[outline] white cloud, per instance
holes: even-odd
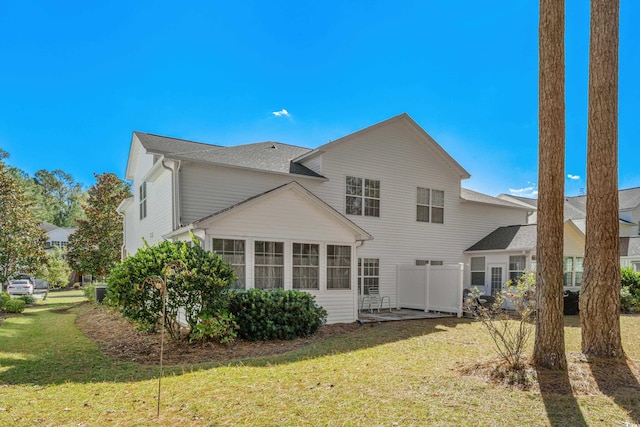
[[[578,175],[568,174],[567,177],[568,179],[573,180],[579,180],[580,178],[580,176]]]
[[[283,108],[282,110],[273,112],[272,113],[274,116],[279,117],[281,116],[290,117],[290,116],[289,112],[285,109]]]
[[[510,188],[509,191],[511,195],[523,197],[533,197],[537,196],[538,193],[537,188],[536,190],[534,186],[530,186],[518,189],[514,189]]]

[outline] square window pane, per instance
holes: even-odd
[[[417,190],[417,204],[424,205],[429,205],[430,203],[430,191],[428,188],[424,188],[418,187]]]
[[[438,190],[432,190],[432,206],[443,207],[444,207],[444,191]]]
[[[444,220],[444,209],[442,208],[436,207],[432,207],[432,215],[431,222],[434,223],[443,224]]]
[[[422,206],[418,205],[417,208],[416,220],[422,222],[429,222],[430,219],[429,208],[428,206]]]

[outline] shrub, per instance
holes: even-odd
[[[24,301],[26,305],[30,305],[35,303],[35,299],[32,295],[26,294],[27,295],[22,295],[17,299]]]
[[[252,341],[282,339],[293,339],[313,335],[326,320],[327,311],[315,303],[315,296],[303,291],[285,290],[279,289],[268,291],[253,289],[247,291],[236,291],[231,293],[229,309],[235,317],[240,328],[239,335],[244,339]]]
[[[183,338],[182,329],[178,321],[178,315],[182,311],[189,330],[193,330],[203,315],[218,312],[227,308],[227,290],[235,280],[235,275],[231,267],[216,254],[203,249],[198,245],[190,246],[185,242],[176,242],[164,241],[156,245],[142,247],[136,254],[125,259],[113,269],[107,281],[108,288],[105,304],[116,307],[126,317],[134,321],[141,330],[152,331],[161,319],[163,308],[163,297],[166,297],[166,310],[164,324],[173,339]]]
[[[224,344],[229,344],[234,342],[238,335],[239,326],[235,321],[235,317],[229,311],[224,310],[212,316],[204,315],[200,317],[199,322],[191,332],[190,337],[190,341],[203,341],[212,340]]]
[[[4,297],[3,298],[3,308],[2,306],[3,311],[7,312],[8,313],[21,313],[24,311],[26,304],[22,299],[10,299],[5,302]]]
[[[502,360],[506,363],[509,370],[517,371],[524,369],[524,350],[534,328],[532,321],[535,311],[535,299],[533,298],[535,289],[535,272],[525,272],[515,285],[510,280],[504,285],[503,290],[496,295],[494,302],[487,304],[480,304],[474,303],[483,297],[476,287],[472,293],[471,298],[467,298],[466,304],[474,304],[470,310],[475,316],[486,328],[494,344],[494,348]],[[511,315],[505,308],[511,304],[518,316]]]
[[[631,293],[630,287],[622,287],[620,291],[620,306],[621,312],[626,313],[633,313],[640,312],[640,299]]]
[[[624,288],[628,288],[630,293],[636,298],[640,298],[640,272],[635,272],[632,267],[625,267],[621,269],[621,286]]]
[[[4,309],[4,306],[5,302],[11,299],[11,297],[9,293],[5,291],[2,291],[0,297],[1,295],[0,304],[0,308]]]
[[[83,293],[86,298],[92,303],[96,303],[96,297],[95,292],[96,284],[88,284],[83,287]]]

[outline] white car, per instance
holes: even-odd
[[[24,295],[26,294],[33,295],[34,289],[34,285],[30,280],[26,279],[19,279],[15,280],[11,280],[7,286],[7,292],[11,295]]]

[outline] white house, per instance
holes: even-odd
[[[143,245],[143,239],[152,244],[164,239],[185,239],[192,233],[199,238],[204,248],[215,251],[232,264],[238,275],[240,287],[300,289],[313,293],[319,303],[328,310],[330,323],[355,321],[358,315],[358,296],[375,289],[390,298],[392,306],[399,306],[398,267],[408,265],[444,266],[464,262],[466,249],[500,226],[525,223],[532,208],[461,188],[461,182],[470,175],[405,113],[313,149],[272,142],[262,142],[231,147],[206,144],[138,132],[133,133],[125,177],[133,183],[134,195],[118,207],[125,219],[125,253],[133,253]]]
[[[48,249],[53,247],[57,247],[64,250],[68,246],[69,238],[78,228],[63,227],[59,227],[55,225],[51,224],[47,222],[41,222],[41,228],[45,231],[46,235],[45,248]]]

